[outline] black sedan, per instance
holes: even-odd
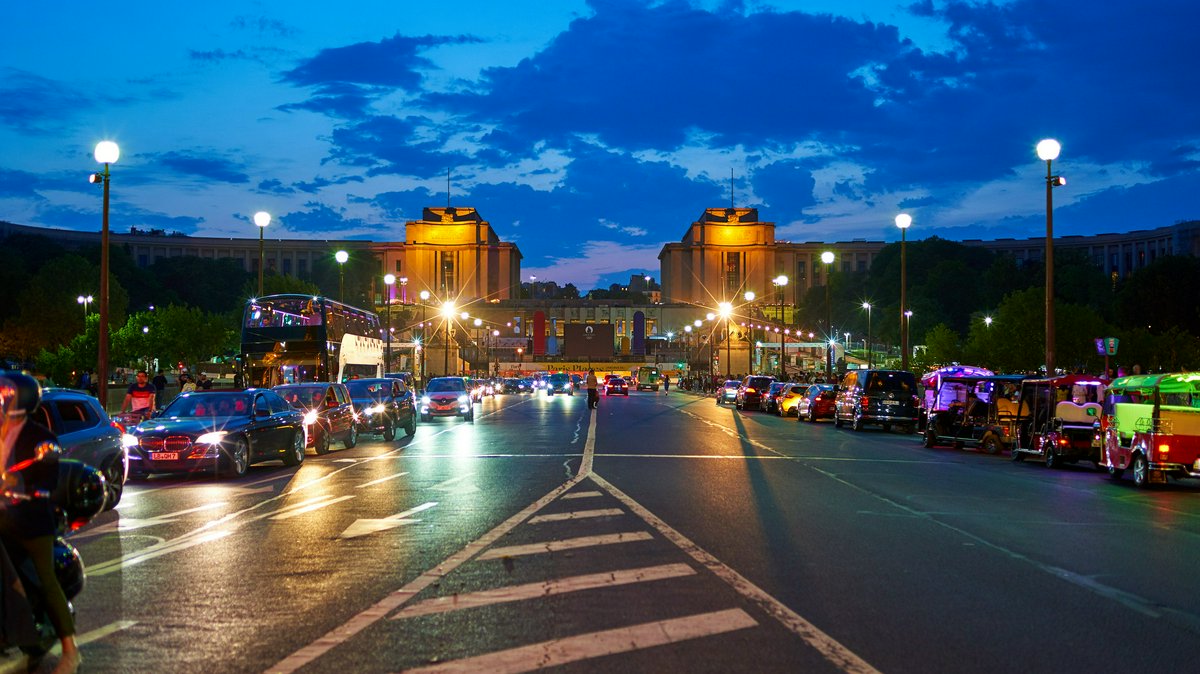
[[[385,441],[391,441],[395,439],[397,428],[403,428],[407,437],[412,437],[416,430],[416,414],[412,399],[405,384],[398,379],[382,378],[350,380],[346,385],[358,417],[359,433],[379,433]]]
[[[235,392],[219,391],[182,393],[156,416],[131,430],[125,439],[131,476],[140,477],[153,473],[214,470],[219,474],[239,477],[245,474],[249,465],[260,461],[281,460],[288,466],[300,465],[304,458],[306,441],[303,416],[275,392],[265,389],[249,389]]]

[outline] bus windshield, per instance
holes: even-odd
[[[316,298],[298,298],[277,298],[251,304],[247,309],[245,315],[245,328],[296,327],[320,326],[324,323],[321,307]]]

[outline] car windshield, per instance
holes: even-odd
[[[223,393],[206,395],[183,395],[175,399],[163,412],[163,416],[168,417],[186,418],[201,417],[223,417],[249,414],[250,404],[249,396],[239,393]]]
[[[326,387],[302,386],[296,386],[292,387],[280,387],[273,389],[289,403],[293,408],[302,409],[313,408],[321,404],[325,397],[326,393]]]
[[[388,396],[392,385],[390,381],[353,380],[346,383],[352,398],[359,399],[363,399],[368,398],[376,400],[380,400]]]
[[[726,388],[737,388],[740,386],[740,382],[731,380],[724,382],[723,387]]]
[[[568,375],[564,374],[555,374],[551,375],[549,379],[551,383],[556,384],[562,384],[567,383],[569,379]]]
[[[430,393],[441,392],[458,392],[465,391],[465,385],[461,379],[435,379],[430,381],[427,386],[426,391]]]

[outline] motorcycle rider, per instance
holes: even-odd
[[[5,489],[38,490],[54,490],[58,477],[57,457],[62,452],[57,438],[52,432],[28,418],[40,401],[41,389],[38,381],[28,374],[0,371],[0,481]],[[36,499],[8,504],[0,513],[0,537],[4,545],[22,548],[33,562],[43,590],[48,614],[61,643],[62,654],[53,674],[71,674],[77,670],[81,662],[81,656],[76,643],[74,622],[67,600],[54,571],[53,553],[56,530],[55,511],[49,500]]]

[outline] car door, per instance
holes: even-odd
[[[268,397],[262,392],[258,392],[254,397],[252,408],[252,417],[249,422],[247,434],[250,438],[249,447],[251,458],[271,455],[279,445],[279,417],[273,414]]]
[[[332,412],[335,420],[333,424],[335,434],[344,438],[354,423],[354,407],[349,395],[348,389],[344,385],[335,384],[330,387],[331,391],[327,395],[327,399],[332,399],[337,401],[336,407]]]
[[[415,414],[411,396],[408,395],[407,387],[403,381],[398,381],[393,383],[392,392],[392,404],[394,407],[394,416],[397,426],[405,426],[410,423]]]

